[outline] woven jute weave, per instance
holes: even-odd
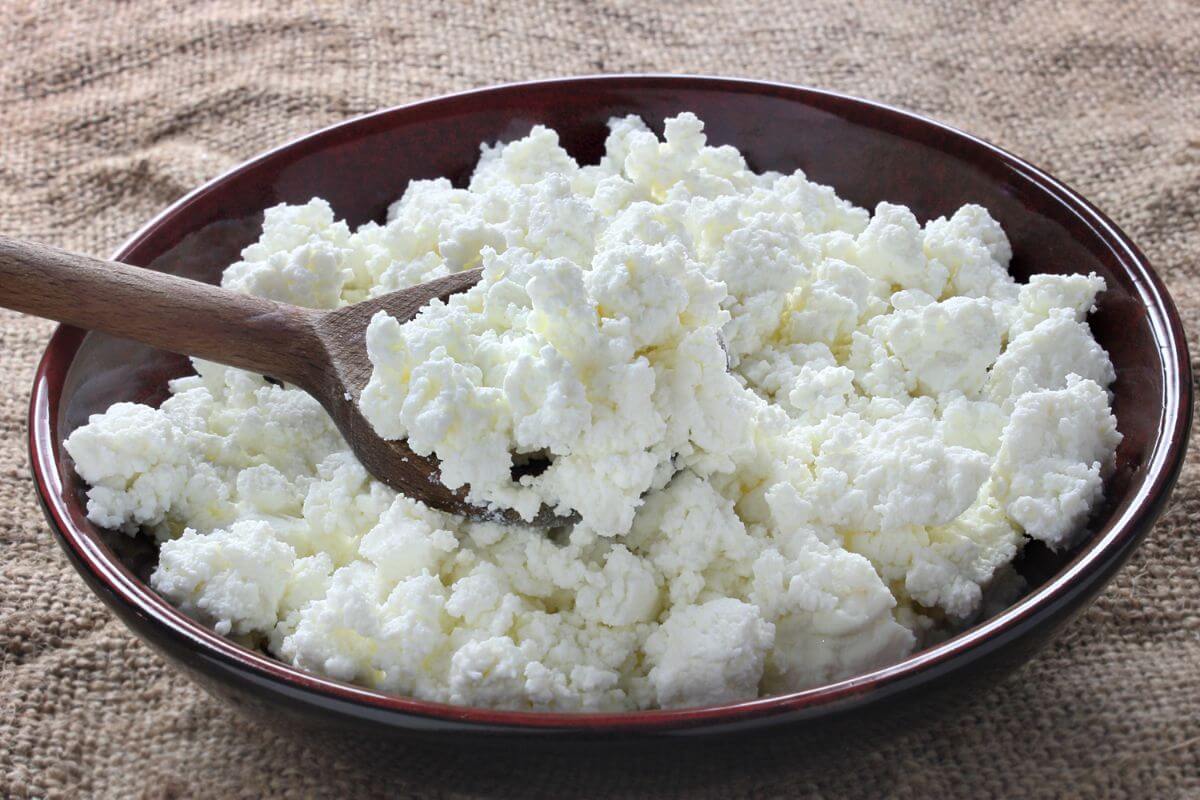
[[[983,136],[1043,166],[1096,202],[1145,249],[1180,306],[1195,354],[1200,316],[1200,5],[1190,0],[1137,3],[946,0],[939,2],[636,2],[553,0],[349,3],[0,1],[0,232],[104,255],[151,215],[201,182],[264,148],[353,115],[450,91],[529,78],[604,72],[666,71],[748,76],[830,88],[906,107]],[[0,311],[0,797],[37,797],[527,797],[1200,797],[1200,471],[1194,446],[1171,506],[1138,553],[1094,606],[1027,667],[939,724],[809,760],[782,736],[739,751],[612,760],[587,754],[533,758],[516,774],[503,756],[397,747],[370,756],[331,752],[252,724],[182,678],[117,622],[71,570],[39,513],[24,446],[27,388],[52,324]]]

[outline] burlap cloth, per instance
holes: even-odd
[[[210,3],[4,2],[0,5],[0,231],[105,255],[149,216],[194,186],[263,148],[352,115],[457,89],[536,77],[616,71],[674,71],[759,77],[826,87],[898,104],[977,133],[1047,168],[1094,200],[1144,247],[1180,304],[1195,354],[1200,292],[1200,6],[1193,2],[849,2],[574,3],[569,0],[355,5],[313,2],[285,6],[230,0]],[[254,726],[190,684],[130,635],[83,585],[56,546],[37,507],[24,446],[28,386],[51,324],[0,313],[0,796],[655,796],[1200,796],[1200,553],[1194,532],[1200,516],[1200,475],[1194,446],[1171,508],[1109,590],[1058,642],[962,715],[863,752],[847,741],[844,753],[812,763],[780,741],[759,746],[758,757],[681,754],[649,763],[549,756],[515,776],[503,757],[395,749],[383,759],[348,759]]]

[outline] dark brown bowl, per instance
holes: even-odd
[[[942,643],[874,672],[807,691],[723,706],[672,711],[590,714],[512,712],[451,706],[389,696],[296,669],[223,638],[170,606],[144,582],[156,556],[149,544],[94,527],[85,517],[84,489],[60,443],[90,415],[120,400],[160,401],[166,379],[186,372],[185,360],[138,345],[64,326],[54,334],[35,376],[30,413],[30,450],[40,498],[60,543],[83,578],[135,633],[205,686],[242,708],[309,727],[441,737],[448,734],[619,740],[631,738],[710,735],[790,724],[796,732],[828,731],[830,723],[867,724],[936,708],[1021,664],[1094,598],[1142,539],[1164,506],[1183,461],[1192,406],[1190,371],[1182,325],[1163,284],[1131,241],[1089,203],[1043,171],[985,142],[915,115],[859,99],[793,86],[718,78],[662,76],[616,76],[553,80],[472,91],[387,110],[331,127],[256,157],[183,198],[146,225],[114,255],[122,261],[212,281],[257,234],[264,207],[322,196],[352,225],[380,218],[410,179],[446,175],[461,185],[477,162],[479,142],[518,137],[540,122],[559,130],[565,148],[584,162],[600,157],[608,117],[636,113],[659,130],[664,117],[689,109],[705,120],[710,141],[736,145],[755,170],[803,168],[811,179],[833,185],[843,197],[869,208],[882,198],[906,204],[922,219],[951,213],[967,201],[986,206],[1012,239],[1016,275],[1097,271],[1109,284],[1090,323],[1117,368],[1114,408],[1123,437],[1106,497],[1083,544],[1065,555],[1031,547],[1019,565],[1033,589],[1009,609]]]

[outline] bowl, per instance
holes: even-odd
[[[705,121],[710,142],[737,145],[755,170],[802,170],[862,207],[885,199],[909,205],[921,220],[946,215],[968,201],[986,206],[1011,236],[1017,275],[1097,271],[1109,284],[1089,322],[1116,367],[1114,410],[1123,438],[1106,485],[1106,498],[1079,547],[1062,554],[1031,545],[1018,564],[1032,589],[1012,606],[941,643],[873,672],[800,692],[714,707],[617,713],[535,713],[460,707],[391,696],[299,670],[226,639],[184,615],[151,590],[146,581],[156,555],[148,542],[97,528],[85,518],[85,486],[75,474],[61,442],[90,415],[122,400],[157,403],[165,396],[165,380],[188,372],[186,360],[133,343],[65,326],[55,332],[36,371],[29,421],[32,468],[45,513],[63,549],[88,584],[140,638],[220,698],[287,729],[498,741],[521,739],[614,741],[706,737],[791,725],[793,732],[820,736],[832,723],[880,727],[949,707],[1025,661],[1089,603],[1130,555],[1162,510],[1184,459],[1192,405],[1190,367],[1180,318],[1162,283],[1135,245],[1091,204],[1045,172],[982,140],[904,111],[852,97],[795,86],[720,78],[671,76],[602,76],[540,81],[465,92],[374,113],[319,131],[249,160],[171,205],[128,240],[113,258],[212,282],[257,234],[265,207],[322,196],[351,224],[380,219],[410,179],[445,176],[462,185],[476,163],[480,142],[513,139],[541,122],[558,130],[565,148],[583,162],[595,162],[602,152],[608,117],[634,113],[660,131],[664,116],[691,109]]]

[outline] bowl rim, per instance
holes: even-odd
[[[1186,452],[1192,412],[1191,368],[1182,321],[1163,283],[1136,245],[1105,215],[1068,186],[1020,158],[984,140],[932,119],[883,103],[831,91],[778,82],[704,75],[626,74],[573,76],[500,84],[437,96],[360,115],[294,138],[237,164],[167,206],[122,243],[111,256],[118,261],[197,200],[239,175],[360,126],[370,126],[391,117],[490,96],[577,85],[609,84],[632,89],[670,86],[773,95],[811,105],[817,99],[842,111],[868,111],[910,123],[952,141],[958,156],[996,162],[1020,174],[1087,225],[1125,264],[1149,313],[1149,321],[1163,358],[1163,409],[1145,473],[1123,509],[1106,521],[1055,576],[993,617],[898,662],[846,679],[792,693],[706,707],[614,712],[561,712],[515,711],[452,705],[387,694],[297,668],[235,643],[180,612],[131,573],[97,538],[71,523],[53,437],[64,380],[87,331],[63,325],[53,332],[35,372],[29,407],[29,451],[37,492],[57,539],[79,570],[108,590],[109,598],[158,627],[177,643],[285,691],[297,691],[382,712],[488,727],[585,731],[673,730],[818,708],[853,701],[877,689],[900,688],[976,651],[985,643],[1019,631],[1078,586],[1100,576],[1149,528],[1177,477]]]

